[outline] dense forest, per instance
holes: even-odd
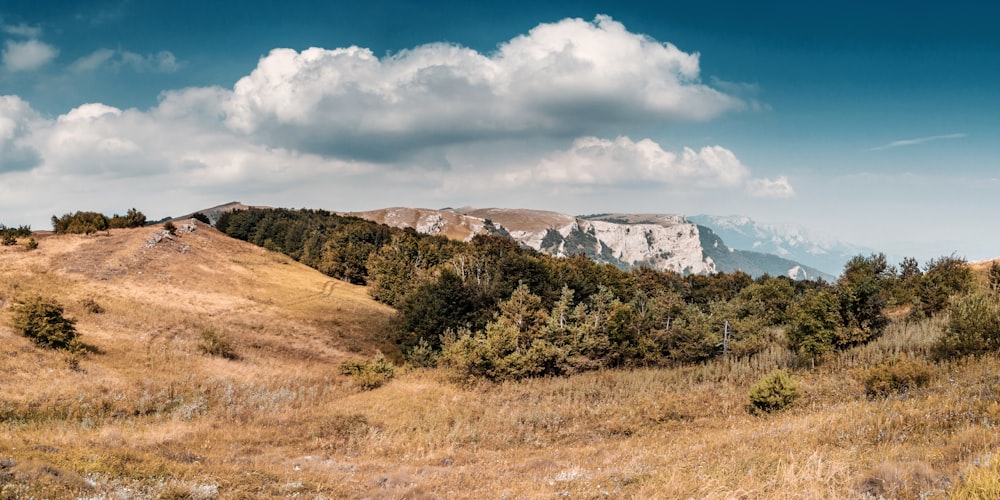
[[[252,209],[223,214],[216,227],[227,235],[284,253],[330,276],[369,287],[372,297],[400,311],[392,333],[408,361],[416,365],[448,364],[469,375],[496,380],[564,374],[607,367],[693,363],[720,356],[747,357],[777,344],[797,351],[804,362],[814,362],[830,352],[865,343],[881,335],[889,321],[888,311],[897,311],[909,318],[929,317],[949,307],[950,296],[970,292],[975,278],[963,259],[951,255],[920,264],[908,257],[898,267],[889,265],[883,253],[851,258],[836,283],[764,276],[755,280],[741,272],[710,275],[688,275],[642,268],[626,271],[579,256],[557,258],[542,254],[504,237],[481,235],[466,243],[318,210]]]

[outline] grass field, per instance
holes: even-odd
[[[941,322],[895,323],[879,341],[826,358],[813,369],[778,346],[751,359],[721,360],[698,366],[594,372],[563,378],[496,384],[456,380],[447,370],[404,370],[385,386],[366,392],[339,371],[342,361],[370,358],[379,351],[396,356],[383,332],[394,311],[370,300],[364,288],[332,280],[285,257],[223,236],[200,225],[154,243],[159,228],[120,230],[88,236],[37,235],[39,250],[0,246],[0,498],[237,498],[260,497],[346,498],[625,498],[997,498],[1000,489],[997,426],[1000,419],[1000,366],[995,356],[932,365],[928,385],[886,397],[869,398],[860,379],[865,369],[889,358],[923,360],[942,326]],[[12,331],[9,320],[15,298],[37,293],[60,301],[75,321],[88,351],[75,361],[60,352],[41,349]],[[803,394],[791,409],[758,417],[745,411],[751,384],[777,367],[789,369]],[[230,343],[237,359],[208,356],[198,348],[207,330]]]

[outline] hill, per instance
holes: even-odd
[[[26,251],[22,245],[0,248],[0,498],[493,498],[497,497],[674,498],[908,498],[986,498],[997,488],[1000,411],[996,354],[944,363],[929,362],[931,347],[945,325],[941,319],[893,323],[877,341],[825,355],[814,366],[780,344],[747,358],[723,357],[699,364],[607,370],[497,384],[457,379],[448,369],[407,369],[381,388],[365,392],[340,370],[341,361],[367,359],[378,349],[392,349],[380,335],[394,311],[369,300],[366,289],[330,279],[285,257],[224,236],[202,224],[185,222],[171,239],[158,228],[119,230],[88,236],[36,234],[39,250]],[[11,330],[15,298],[36,293],[58,299],[76,322],[88,351],[75,361],[56,351],[41,349]],[[787,370],[799,386],[799,399],[786,411],[755,416],[746,411],[751,385],[778,367]],[[927,373],[926,382],[885,395],[869,395],[866,382],[874,373],[907,374],[895,366]],[[226,359],[202,353],[197,346],[205,330],[227,337],[238,359]]]

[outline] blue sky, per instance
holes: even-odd
[[[79,209],[121,212],[134,205],[155,219],[233,200],[279,206],[361,210],[390,206],[510,206],[584,213],[621,211],[737,214],[772,223],[790,223],[857,244],[924,259],[953,252],[973,260],[1000,257],[1000,235],[992,231],[992,214],[1000,210],[1000,36],[994,25],[1000,9],[969,2],[923,3],[711,2],[422,2],[38,1],[0,0],[0,223],[47,228],[49,216]]]

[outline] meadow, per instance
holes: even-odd
[[[900,313],[877,340],[808,362],[780,342],[751,356],[668,367],[605,369],[566,376],[495,382],[463,378],[448,368],[399,367],[391,380],[371,391],[342,371],[343,362],[373,359],[379,352],[401,359],[385,332],[396,311],[371,299],[366,288],[334,280],[289,258],[222,235],[194,221],[167,239],[158,228],[117,229],[86,236],[37,234],[38,249],[0,246],[0,498],[554,498],[997,498],[1000,493],[997,425],[1000,420],[1000,371],[996,354],[935,362],[931,349],[944,330],[946,317],[910,321]],[[84,350],[74,355],[39,347],[13,330],[10,320],[19,297],[36,294],[57,299],[76,324]],[[784,411],[763,414],[747,411],[751,385],[776,369],[786,369],[798,386],[799,398]],[[908,363],[923,366],[928,379],[919,386],[873,395],[865,383],[874,368]],[[207,337],[227,344],[233,356],[214,356],[202,347]]]

